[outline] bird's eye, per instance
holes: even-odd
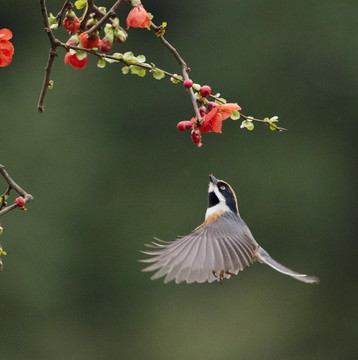
[[[225,190],[226,188],[227,187],[223,185],[221,186],[220,187],[221,190]]]

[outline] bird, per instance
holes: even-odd
[[[173,241],[164,241],[156,238],[149,244],[144,244],[151,250],[141,252],[151,257],[140,261],[151,265],[141,270],[145,272],[156,271],[150,279],[156,279],[164,277],[164,284],[174,280],[178,284],[184,281],[189,284],[195,282],[200,283],[217,281],[221,283],[224,278],[229,279],[255,262],[266,264],[275,270],[305,283],[318,284],[319,278],[296,272],[282,265],[276,261],[257,243],[248,227],[239,214],[237,198],[233,189],[227,182],[217,179],[213,174],[209,175],[208,204],[204,222],[193,230],[188,236],[179,237]]]

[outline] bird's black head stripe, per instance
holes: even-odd
[[[210,192],[209,193],[208,208],[212,207],[218,204],[219,202],[219,200],[215,193],[215,192],[212,191]]]

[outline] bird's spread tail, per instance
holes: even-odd
[[[286,267],[275,261],[265,250],[260,247],[259,247],[256,252],[257,260],[268,265],[277,271],[278,271],[286,275],[288,275],[300,281],[307,283],[313,284],[317,284],[319,283],[319,279],[317,277],[313,276],[309,276],[305,274],[301,274],[289,269]]]

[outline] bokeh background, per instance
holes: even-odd
[[[14,211],[1,218],[4,233],[0,240],[8,255],[3,258],[5,269],[0,274],[1,360],[122,359],[150,360],[271,359],[358,359],[357,333],[358,329],[356,149],[357,117],[358,2],[353,0],[311,1],[260,0],[222,1],[142,1],[157,23],[168,21],[166,38],[173,43],[192,69],[191,75],[195,82],[209,85],[231,102],[238,102],[246,115],[261,117],[277,115],[288,133],[277,133],[257,124],[253,132],[240,129],[240,121],[225,121],[222,134],[205,134],[203,147],[199,149],[191,143],[189,133],[178,133],[176,123],[194,116],[190,100],[182,86],[147,76],[122,75],[119,63],[98,70],[95,58],[90,58],[86,69],[77,70],[63,64],[65,52],[61,48],[53,70],[54,89],[47,94],[44,114],[39,114],[36,108],[49,46],[40,15],[38,0],[1,2],[0,27],[12,29],[15,54],[10,66],[1,69],[0,161],[19,184],[36,197],[26,212]],[[137,260],[144,257],[138,252],[155,236],[167,241],[186,234],[202,222],[206,210],[208,177],[210,173],[229,182],[237,192],[241,214],[259,243],[279,261],[296,270],[319,276],[320,286],[305,285],[258,263],[224,284],[164,285],[161,280],[151,281]],[[175,60],[150,31],[131,28],[127,43],[116,47],[116,51],[143,54],[158,66],[174,73],[180,70]],[[57,13],[63,1],[48,1],[50,11]],[[120,17],[123,25],[129,7],[123,5]],[[67,37],[62,27],[57,36],[65,41]],[[110,7],[113,1],[102,1],[97,4]],[[0,178],[1,192],[6,184]]]

